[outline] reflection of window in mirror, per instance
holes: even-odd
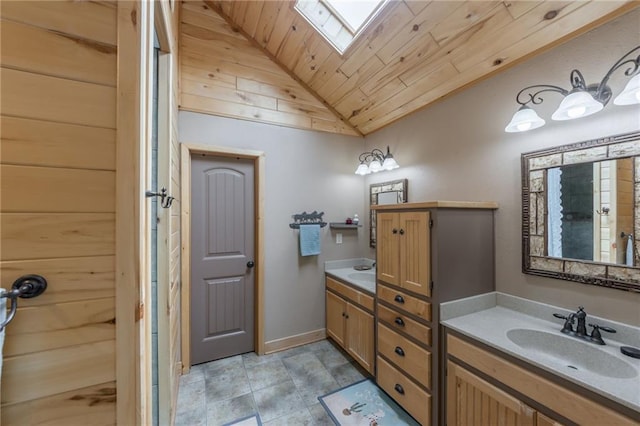
[[[547,252],[549,256],[618,264],[633,264],[633,251],[626,248],[628,244],[634,243],[623,235],[633,233],[634,222],[633,179],[633,158],[624,158],[591,163],[571,164],[553,168],[547,170]]]
[[[377,203],[379,205],[396,204],[400,202],[399,199],[399,192],[397,191],[394,191],[390,192],[383,192],[378,194]]]
[[[370,200],[370,205],[383,205],[405,203],[407,202],[408,184],[408,179],[400,179],[393,181],[371,184],[369,192]],[[376,246],[376,211],[370,208],[370,247],[375,248]]]

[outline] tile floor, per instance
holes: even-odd
[[[178,399],[175,426],[218,426],[257,413],[265,426],[333,425],[317,397],[364,379],[367,374],[350,357],[328,340],[324,340],[277,353],[258,357],[255,353],[240,355],[192,367],[190,373],[181,377]]]

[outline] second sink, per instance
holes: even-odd
[[[638,372],[634,367],[597,347],[571,338],[542,331],[530,329],[513,329],[506,332],[508,339],[518,346],[527,351],[555,362],[564,364],[568,369],[581,370],[612,378],[630,379],[638,376]]]

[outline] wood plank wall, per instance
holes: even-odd
[[[241,34],[233,31],[223,18],[202,2],[183,2],[181,10],[180,47],[180,74],[181,92],[180,109],[297,128],[352,135],[359,134],[347,125],[253,44]]]
[[[617,231],[615,237],[617,243],[618,251],[616,262],[620,264],[624,264],[626,260],[626,248],[628,243],[626,238],[621,238],[621,233],[638,235],[634,231],[634,205],[633,158],[619,160],[615,162],[617,168],[616,173],[617,178],[616,189],[616,205],[615,203]]]
[[[114,424],[116,415],[115,322],[115,215],[117,31],[115,2],[2,2],[1,15],[1,159],[0,163],[1,213],[0,255],[1,285],[6,288],[19,276],[32,273],[42,274],[50,282],[47,291],[38,298],[19,301],[19,309],[14,321],[7,327],[2,375],[1,420],[3,425],[66,424]]]

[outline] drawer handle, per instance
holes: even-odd
[[[404,326],[405,324],[402,318],[400,317],[396,317],[394,321],[398,326]]]
[[[399,355],[400,356],[404,357],[405,355],[404,351],[401,347],[397,346],[395,348],[395,353]]]
[[[405,303],[404,298],[400,295],[396,295],[394,299],[395,302],[403,304]]]
[[[399,384],[396,384],[394,387],[394,388],[399,394],[404,395],[404,391],[403,387]]]

